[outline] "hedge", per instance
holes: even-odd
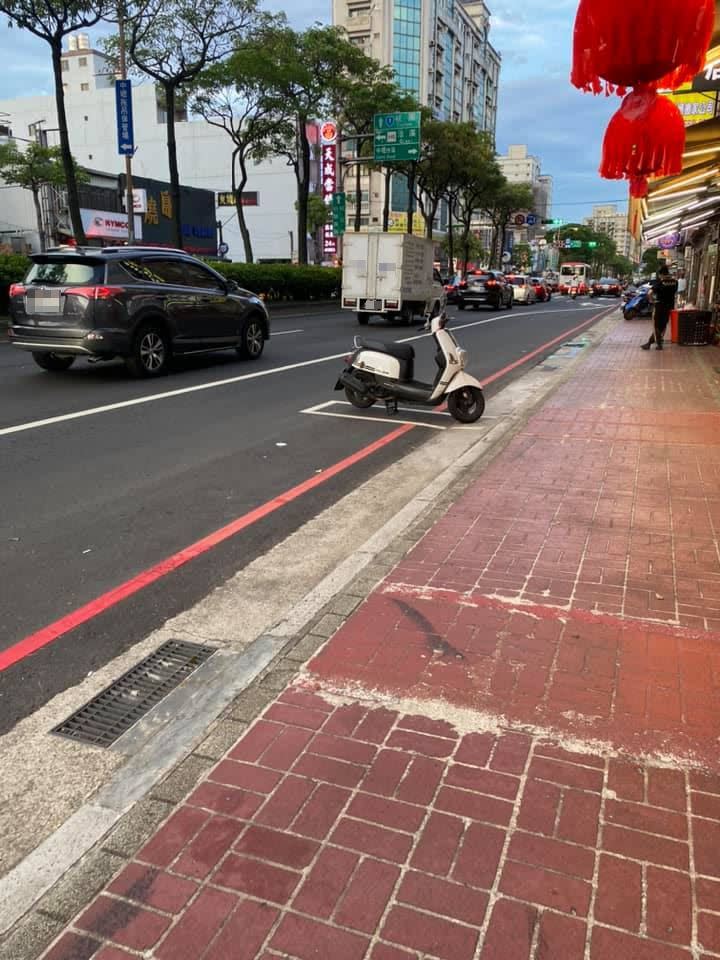
[[[27,257],[19,254],[0,254],[0,315],[7,313],[8,307],[8,294],[9,286],[13,283],[21,282],[29,269],[30,261]]]
[[[339,295],[341,283],[341,269],[313,266],[299,266],[287,264],[259,264],[229,263],[213,261],[212,267],[228,278],[236,281],[242,288],[247,289],[261,296],[268,301],[302,301],[328,299]]]
[[[313,266],[298,266],[287,264],[252,264],[212,261],[211,266],[227,278],[235,280],[242,288],[247,289],[272,302],[289,301],[326,300],[339,295],[341,282],[341,269]],[[21,282],[29,267],[30,261],[22,255],[0,254],[0,314],[7,313],[8,288],[11,283]]]

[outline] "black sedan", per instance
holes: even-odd
[[[468,275],[459,288],[457,294],[457,304],[459,310],[464,310],[470,306],[477,310],[481,306],[489,307],[496,310],[503,308],[512,310],[513,304],[513,290],[503,274],[498,271],[488,270]]]

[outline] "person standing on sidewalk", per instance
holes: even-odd
[[[667,266],[663,265],[658,269],[656,279],[651,283],[649,297],[654,306],[653,313],[654,330],[646,344],[641,345],[641,349],[648,350],[654,342],[658,350],[662,350],[665,331],[672,311],[674,307],[678,288],[678,281],[671,276]]]

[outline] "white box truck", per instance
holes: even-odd
[[[410,324],[416,315],[423,316],[436,299],[444,306],[444,292],[439,273],[433,266],[433,242],[420,236],[398,233],[344,233],[343,243],[342,307],[356,312],[359,324],[367,324],[370,316],[379,315],[394,319],[398,318]]]

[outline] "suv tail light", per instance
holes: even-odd
[[[21,296],[25,295],[26,291],[26,287],[22,284],[11,284],[9,288],[9,297],[17,296]]]
[[[104,300],[111,299],[123,293],[123,288],[116,286],[83,286],[69,288],[64,291],[66,296],[72,295],[83,297],[87,299]]]
[[[493,287],[498,286],[498,281],[493,279],[491,279],[485,282],[486,287]]]

